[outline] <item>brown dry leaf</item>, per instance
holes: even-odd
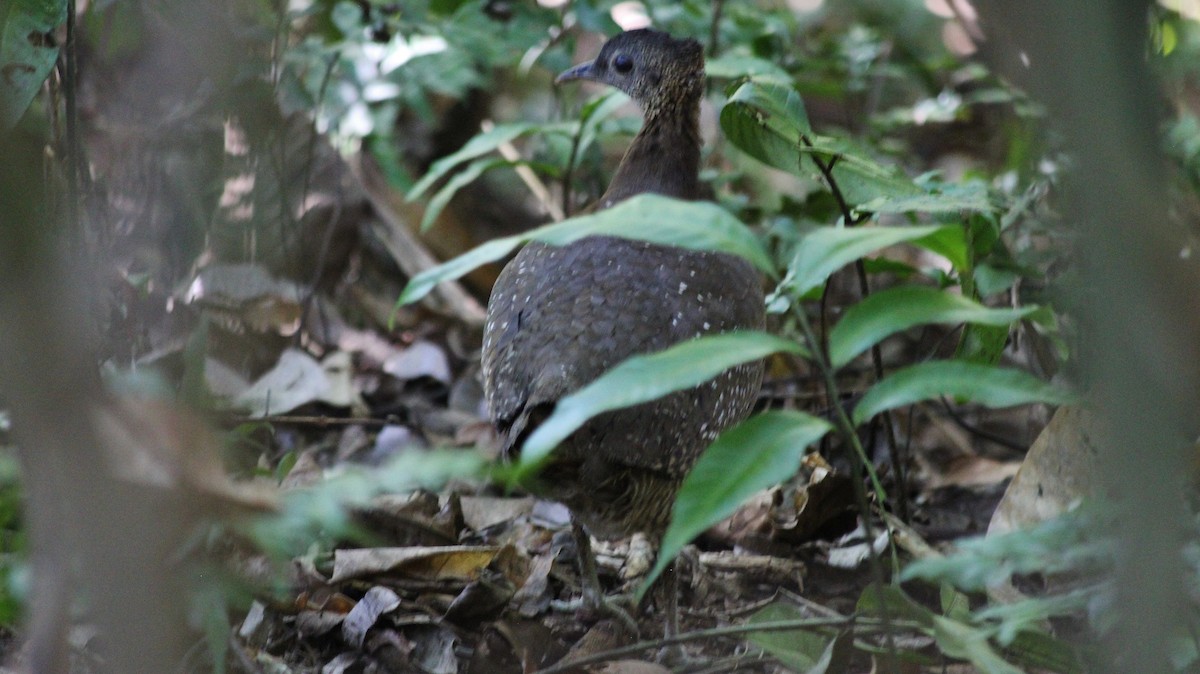
[[[264,417],[270,414],[286,413],[311,402],[324,402],[337,407],[362,406],[361,401],[351,379],[350,356],[343,352],[335,352],[320,362],[304,351],[290,348],[282,353],[276,365],[233,399],[234,405],[247,410],[250,416]]]
[[[512,672],[533,672],[544,668],[561,659],[568,648],[556,638],[550,628],[540,621],[528,620],[500,620],[487,630],[468,666],[468,674],[498,674]]]
[[[427,580],[473,580],[505,550],[512,546],[436,546],[426,547],[345,549],[334,551],[334,571],[329,582],[334,583],[352,579],[387,574]]]
[[[367,633],[380,617],[398,608],[401,603],[400,597],[388,587],[376,586],[368,590],[364,596],[346,616],[342,624],[342,636],[345,641],[356,648],[361,648],[365,640]]]
[[[383,538],[385,543],[397,547],[413,547],[450,544],[457,542],[462,519],[457,499],[453,495],[444,502],[435,494],[421,489],[411,493],[402,495],[386,495],[374,498],[367,507],[356,509],[354,518],[371,532]]]
[[[532,497],[513,498],[462,496],[460,500],[464,522],[469,529],[478,532],[500,523],[513,520],[521,516],[529,516],[535,502]]]
[[[463,626],[477,624],[481,621],[498,617],[513,597],[517,588],[501,571],[489,568],[482,571],[478,579],[470,581],[452,601],[445,611],[444,618],[452,623]]]
[[[447,356],[443,348],[431,342],[421,340],[414,343],[402,351],[387,358],[382,365],[382,370],[401,380],[410,380],[422,377],[429,377],[446,384],[451,382],[451,372]]]
[[[1031,526],[1066,512],[1095,491],[1097,450],[1094,438],[1100,431],[1100,421],[1092,414],[1079,407],[1067,406],[1059,408],[1033,444],[993,514],[988,530],[989,536]]]
[[[317,637],[325,634],[342,624],[347,614],[340,612],[325,610],[317,611],[302,611],[296,615],[295,625],[298,632],[304,637]]]
[[[629,645],[636,641],[636,635],[629,634],[625,628],[612,620],[602,620],[590,628],[570,649],[566,655],[562,658],[561,663],[565,664],[585,657],[616,648]]]
[[[205,422],[187,410],[161,401],[135,398],[119,398],[95,409],[97,427],[103,440],[112,473],[121,479],[147,487],[193,493],[203,497],[205,505],[223,511],[231,506],[235,513],[273,511],[277,506],[277,489],[258,483],[245,484],[232,482],[226,474],[220,456],[221,444]]]
[[[303,308],[301,302],[303,295],[298,285],[276,279],[261,266],[252,264],[213,264],[199,271],[183,296],[184,302],[196,305],[234,331],[248,329],[259,332],[273,332],[286,336],[294,334],[299,328]]]
[[[526,617],[532,617],[545,611],[553,600],[549,588],[549,576],[553,567],[554,555],[549,552],[535,556],[531,561],[528,574],[523,584],[513,597],[513,601],[519,614]]]
[[[1014,476],[1021,466],[1021,462],[1013,461],[1001,461],[979,456],[960,456],[950,460],[942,467],[940,472],[931,476],[926,487],[932,489],[955,486],[960,487],[978,487],[996,484]]]
[[[659,664],[646,661],[634,660],[616,660],[585,668],[586,671],[595,674],[670,674],[671,670]]]

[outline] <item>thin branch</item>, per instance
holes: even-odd
[[[882,564],[873,549],[876,538],[871,520],[872,512],[860,477],[865,471],[882,503],[887,499],[878,476],[866,454],[853,423],[840,403],[835,371],[829,358],[827,342],[816,337],[803,307],[792,305],[818,367],[824,375],[827,395],[838,403],[833,408],[835,426],[844,443],[852,449],[848,453],[854,477],[851,481],[869,547],[868,561],[872,574],[872,586],[878,596],[886,645],[885,668],[891,672],[898,672],[897,648],[891,630],[891,620],[883,595],[883,588],[886,582]],[[862,213],[855,217],[833,173],[839,157],[835,155],[826,163],[813,153],[811,158],[824,178],[840,209],[845,226],[850,227],[865,221],[869,217]],[[860,289],[863,299],[870,293],[862,263],[859,259],[855,264],[859,271]],[[878,348],[872,349],[877,382],[882,376],[882,361]],[[892,460],[897,461],[894,437],[889,433]],[[801,135],[801,141],[807,149],[812,150],[813,145],[807,136]],[[889,415],[886,420],[889,432],[892,426]]]
[[[845,629],[849,628],[878,627],[886,630],[881,619],[861,618],[811,618],[792,620],[771,621],[755,624],[746,624],[713,628],[683,633],[675,636],[639,642],[631,645],[600,652],[566,662],[561,662],[541,670],[537,670],[537,674],[560,674],[583,666],[605,662],[631,655],[672,645],[759,632],[771,632],[818,628],[822,629],[831,628]],[[920,628],[915,624],[904,624],[908,628]]]
[[[272,415],[261,417],[252,417],[240,415],[229,415],[224,418],[226,422],[239,424],[254,423],[275,423],[314,426],[319,427],[360,425],[378,427],[396,423],[396,420],[388,419],[354,417],[344,418],[321,416],[289,415]]]
[[[566,167],[562,181],[562,204],[561,209],[564,215],[569,215],[571,212],[571,204],[573,188],[574,171],[578,157],[578,152],[583,133],[584,124],[581,120],[578,130],[572,137],[572,144]]]
[[[853,479],[851,480],[857,507],[860,513],[868,547],[868,563],[872,573],[872,586],[878,596],[881,623],[884,628],[887,657],[885,661],[888,672],[898,672],[897,652],[891,629],[892,624],[883,591],[886,581],[882,565],[874,550],[875,534],[871,521],[872,513],[861,478],[863,471],[867,473],[878,496],[882,501],[886,496],[875,471],[869,467],[869,462],[853,423],[841,404],[834,407],[834,425],[843,442],[852,449],[847,454],[851,462]],[[822,351],[803,308],[797,306],[795,312],[815,361],[825,378],[827,390],[832,391],[835,398],[839,398],[835,373],[826,353]]]
[[[725,0],[713,0],[713,11],[709,29],[709,41],[708,58],[715,58],[719,52],[719,39],[720,35],[719,26],[723,13]]]
[[[909,518],[907,494],[907,472],[903,458],[899,453],[899,446],[895,434],[894,421],[891,411],[887,411],[882,414],[889,451],[889,456],[897,485],[896,505],[901,518],[907,522]],[[840,157],[835,154],[827,163],[815,154],[811,154],[811,159],[822,175],[837,203],[846,227],[852,227],[865,221],[870,217],[864,213],[854,215],[832,171]],[[871,292],[863,261],[858,259],[855,266],[861,298],[866,299]],[[881,349],[877,343],[870,348],[876,383],[885,376]],[[822,311],[822,329],[824,329],[826,295],[829,287],[828,283],[821,299]],[[813,149],[813,143],[803,134],[800,139],[807,149]],[[870,444],[873,445],[877,422],[872,419]]]
[[[506,141],[498,145],[498,150],[502,157],[508,161],[515,163],[515,171],[531,192],[551,216],[554,221],[560,221],[565,218],[564,211],[552,198],[549,190],[536,174],[529,166],[519,163],[522,159],[519,152],[510,142]],[[496,127],[491,120],[484,120],[481,124],[481,129],[487,133]]]

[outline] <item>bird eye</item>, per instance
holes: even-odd
[[[618,54],[612,61],[613,66],[620,74],[628,73],[633,67],[633,62],[631,58],[624,54]]]

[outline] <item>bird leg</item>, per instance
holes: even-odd
[[[572,516],[572,534],[576,544],[582,590],[581,604],[583,608],[607,615],[621,624],[636,638],[639,633],[636,621],[628,610],[617,601],[606,596],[600,583],[589,535],[580,523]]]

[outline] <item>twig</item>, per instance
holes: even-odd
[[[67,0],[66,41],[63,47],[64,71],[64,80],[63,84],[65,105],[66,137],[65,158],[68,196],[67,201],[67,216],[72,226],[78,228],[77,233],[82,235],[82,221],[80,217],[80,205],[81,197],[79,181],[84,169],[80,165],[80,144],[78,131],[77,86],[78,66],[76,56],[77,49],[76,20],[75,14],[76,6],[75,0]],[[86,237],[79,235],[78,242],[86,241]],[[76,254],[84,254],[84,250],[78,250]]]
[[[239,415],[229,415],[226,420],[233,423],[272,423],[306,425],[319,427],[360,425],[382,427],[396,422],[390,419],[384,419],[356,417],[344,418],[321,416],[291,415],[272,415],[261,417],[251,417]]]
[[[515,171],[531,192],[551,216],[554,221],[560,221],[565,218],[564,209],[554,202],[548,188],[546,186],[529,166],[519,163],[521,159],[519,151],[510,142],[506,141],[499,144],[498,150],[502,157],[508,161],[515,163]],[[484,120],[481,124],[481,129],[486,133],[494,129],[496,125],[490,120]]]
[[[581,122],[577,131],[572,138],[572,144],[562,181],[562,204],[561,208],[564,215],[569,215],[571,211],[572,187],[574,171],[576,165],[579,146],[583,134],[584,124]]]
[[[946,413],[954,423],[964,430],[971,434],[1013,450],[1022,452],[1028,449],[1026,446],[1012,441],[1000,435],[989,432],[974,425],[967,421],[953,409],[953,407],[943,395],[939,399]]]
[[[725,0],[713,0],[713,13],[710,25],[709,42],[708,57],[713,58],[717,56],[719,52],[719,25],[722,17]]]
[[[885,581],[882,565],[873,550],[875,538],[871,521],[872,516],[860,476],[865,470],[882,500],[886,495],[857,435],[855,428],[842,406],[838,404],[835,408],[835,424],[844,441],[851,446],[853,451],[849,452],[855,478],[851,480],[870,550],[868,557],[873,577],[873,585],[878,593],[882,619],[886,628],[890,620],[882,592]],[[827,183],[839,207],[846,227],[855,226],[869,217],[861,213],[855,218],[833,173],[838,157],[834,155],[826,164],[815,153],[810,156]],[[804,311],[798,308],[796,312],[819,367],[825,376],[827,390],[832,390],[834,399],[838,399],[835,373],[828,357],[827,343],[816,341]],[[906,511],[903,474],[899,469],[901,462],[898,455],[890,411],[883,414],[890,445],[890,455],[897,473],[902,509]],[[889,671],[898,672],[897,650],[890,629],[885,629],[886,655],[885,665]],[[871,293],[861,259],[855,261],[861,296],[865,299]],[[871,349],[876,382],[883,378],[883,368],[880,350],[876,344]],[[812,150],[813,145],[806,135],[801,135],[801,141],[807,149]]]
[[[362,160],[361,154],[358,162],[350,163],[351,173],[357,180],[382,224],[376,227],[380,239],[401,270],[411,278],[419,273],[437,265],[437,261],[420,240],[409,228],[405,221],[388,200],[386,188],[375,184],[383,179],[375,175],[370,164]],[[436,286],[426,301],[438,311],[452,316],[470,326],[482,326],[486,319],[486,310],[456,281],[444,281]]]
[[[731,656],[713,661],[703,668],[684,670],[689,674],[719,674],[741,670],[743,666],[761,663],[773,664],[779,662],[774,658],[761,652],[750,652]]]
[[[713,628],[682,633],[674,636],[639,642],[631,645],[608,650],[553,665],[544,669],[537,670],[537,674],[560,674],[579,667],[604,662],[654,649],[672,645],[751,633],[785,631],[812,628],[846,628],[854,626],[869,626],[881,622],[874,619],[864,618],[813,618],[794,620],[771,621],[755,624],[746,624]]]
[[[907,484],[907,473],[904,460],[898,453],[899,447],[895,436],[894,421],[890,410],[882,414],[889,448],[889,455],[897,484],[896,504],[902,519],[908,521]],[[834,155],[826,164],[816,154],[812,154],[811,158],[828,185],[839,207],[846,227],[851,227],[861,223],[868,219],[867,214],[854,215],[832,172],[839,157]],[[863,260],[857,259],[855,265],[861,298],[865,299],[871,294]],[[871,346],[871,353],[876,382],[880,381],[884,375],[881,349],[877,343]],[[822,321],[824,322],[825,300],[829,286],[828,282],[821,299],[822,309]],[[800,139],[807,149],[813,149],[813,143],[803,134]],[[872,419],[871,430],[871,444],[873,445],[876,426],[876,421]],[[823,346],[827,349],[827,343],[823,333]]]

